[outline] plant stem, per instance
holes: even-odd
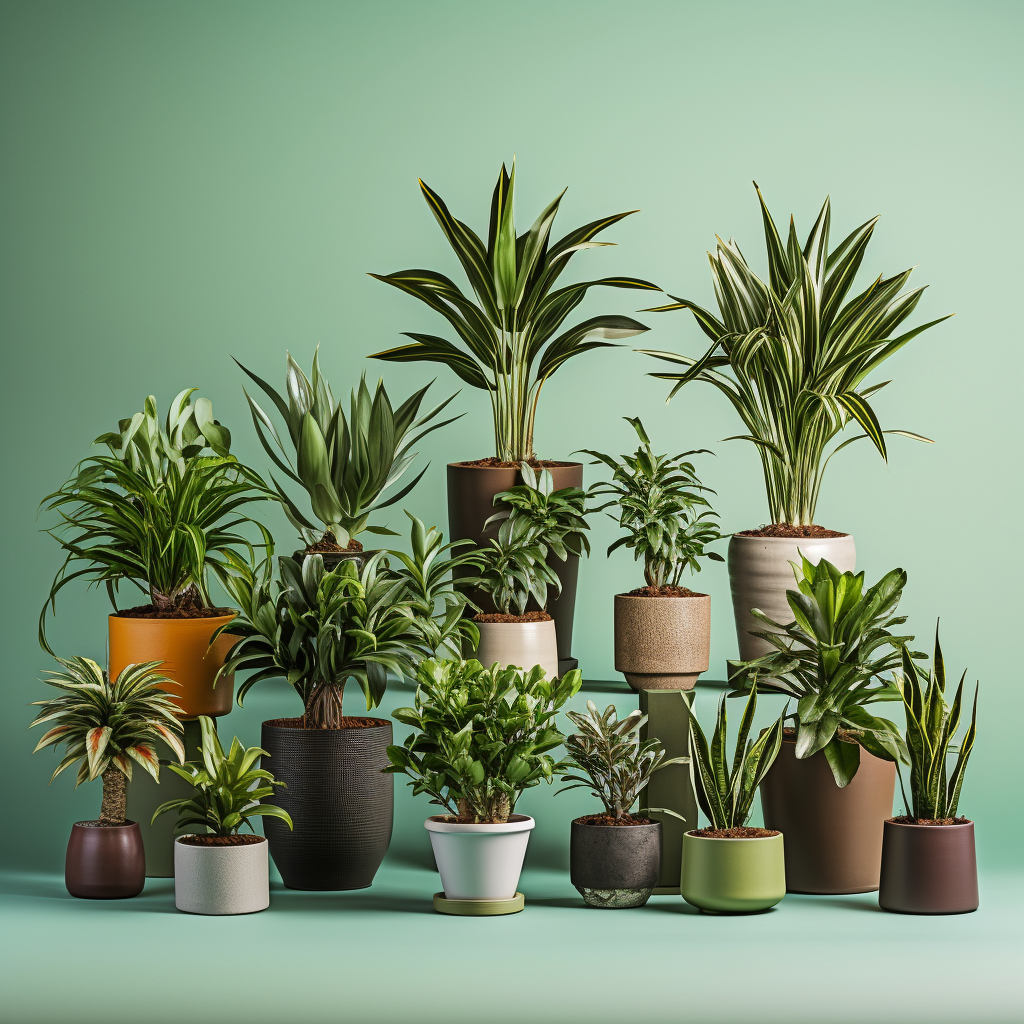
[[[112,765],[102,774],[103,793],[99,821],[104,824],[123,825],[126,819],[126,777],[120,769]]]
[[[342,728],[343,710],[343,683],[321,681],[315,684],[311,693],[303,715],[303,727],[313,729],[338,729]]]

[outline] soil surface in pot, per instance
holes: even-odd
[[[193,835],[181,837],[179,841],[183,845],[202,847],[232,847],[258,844],[266,841],[260,835],[248,834],[236,834],[227,836],[205,835]]]
[[[891,818],[886,820],[892,823],[909,825],[930,826],[939,826],[962,825],[971,823],[970,820],[962,816],[955,818],[932,819],[914,818],[905,815]]]
[[[175,619],[193,619],[219,617],[236,614],[236,610],[232,608],[213,608],[194,606],[186,606],[165,611],[156,609],[153,605],[145,605],[126,609],[119,610],[113,613],[119,617],[132,618]]]
[[[752,530],[738,531],[736,535],[744,537],[805,538],[836,538],[849,535],[842,532],[831,530],[815,525],[800,526],[791,524],[775,523]]]
[[[779,831],[756,827],[745,826],[722,829],[716,829],[709,826],[689,833],[692,835],[704,838],[733,839],[766,838],[781,835]]]
[[[620,827],[624,826],[647,825],[656,824],[653,820],[648,818],[630,815],[625,815],[619,818],[606,814],[593,814],[574,819],[572,823],[583,825]]]
[[[97,820],[78,821],[74,823],[76,826],[92,828],[122,828],[135,823],[127,819],[119,823],[111,822],[105,822]]]
[[[550,621],[553,617],[545,611],[529,611],[522,615],[517,615],[506,613],[481,613],[474,616],[474,621],[485,623],[525,623]]]
[[[672,597],[679,598],[706,597],[706,594],[691,591],[687,588],[667,584],[660,587],[646,586],[628,592],[620,596],[645,597]]]
[[[460,467],[479,468],[517,468],[521,465],[521,461],[503,461],[494,456],[481,459],[459,462],[452,464]],[[534,469],[545,468],[557,468],[573,466],[578,463],[553,460],[539,460],[534,458],[526,461],[529,466]]]
[[[320,540],[304,549],[307,554],[324,553],[334,553],[357,552],[363,551],[363,544],[354,538],[351,538],[347,546],[343,547],[338,544],[333,534],[327,532]]]
[[[340,729],[358,729],[385,726],[388,722],[380,719],[365,717],[342,716]],[[285,718],[273,720],[268,720],[265,724],[273,727],[305,730],[304,720],[301,716],[296,718]],[[331,731],[329,730],[319,730],[309,729],[309,731]]]

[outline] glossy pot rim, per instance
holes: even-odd
[[[139,826],[139,822],[128,818],[121,824],[109,824],[101,826],[97,824],[97,819],[83,819],[73,823],[73,828],[80,828],[94,830],[98,832],[110,832],[115,830],[126,829]]]
[[[123,616],[112,613],[108,614],[108,621],[115,621],[121,623],[130,623],[134,626],[139,625],[143,628],[150,627],[157,625],[163,628],[173,628],[184,625],[194,628],[198,628],[203,625],[210,624],[212,630],[224,624],[229,623],[237,619],[240,613],[234,610],[229,614],[225,615],[183,618],[166,618]]]
[[[969,829],[973,829],[975,822],[970,820],[947,825],[921,825],[909,822],[901,822],[890,819],[884,820],[884,826],[904,829],[917,830],[930,833],[934,832],[940,834]]]
[[[474,460],[459,461],[446,463],[447,468],[471,471],[498,472],[506,472],[510,470],[519,471],[518,466],[487,466],[470,465]],[[584,463],[568,459],[544,459],[539,461],[542,468],[566,469],[584,466]]]
[[[440,815],[431,816],[426,819],[424,826],[427,831],[437,833],[508,835],[531,831],[535,826],[535,819],[527,815],[511,814],[508,822],[502,823],[459,823],[442,821]]]

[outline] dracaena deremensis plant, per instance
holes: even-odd
[[[547,206],[529,230],[517,236],[513,216],[515,161],[509,174],[503,164],[492,198],[486,243],[470,227],[453,216],[441,197],[420,180],[424,197],[463,267],[474,297],[470,298],[448,276],[422,268],[371,276],[418,298],[447,319],[462,346],[431,334],[406,333],[412,342],[374,354],[373,358],[402,362],[427,361],[445,363],[465,382],[490,394],[497,458],[511,463],[534,459],[534,426],[539,396],[544,383],[568,360],[585,352],[646,331],[647,327],[630,317],[611,315],[595,316],[556,334],[593,286],[660,291],[653,283],[630,277],[610,277],[553,287],[577,251],[613,243],[593,241],[598,234],[637,210],[601,218],[552,241],[550,234],[564,191]]]

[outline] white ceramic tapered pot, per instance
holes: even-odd
[[[665,597],[618,594],[614,600],[615,669],[623,673],[634,690],[655,689],[688,690],[693,688],[699,675],[708,670],[710,651],[710,595],[696,594],[689,597]]]
[[[785,592],[798,589],[792,563],[801,564],[801,554],[814,564],[825,558],[843,572],[855,570],[856,550],[853,536],[793,538],[744,536],[737,534],[731,538],[728,551],[728,565],[741,662],[748,661],[767,653],[773,649],[766,641],[751,635],[751,631],[766,631],[770,628],[751,614],[751,609],[758,608],[774,621],[781,623],[793,622],[793,617]]]
[[[444,816],[433,816],[425,821],[446,900],[509,900],[515,897],[531,830],[535,827],[534,818],[513,813],[506,823],[484,824],[462,824],[444,820]]]
[[[177,837],[174,844],[175,907],[187,913],[210,915],[230,915],[247,914],[265,910],[269,905],[269,869],[268,844],[262,836],[258,842],[224,846],[197,846],[182,841],[189,836]]]
[[[497,663],[502,667],[511,665],[527,670],[539,664],[550,679],[559,676],[557,639],[554,620],[510,622],[477,622],[480,634],[480,641],[474,656],[485,668]]]

